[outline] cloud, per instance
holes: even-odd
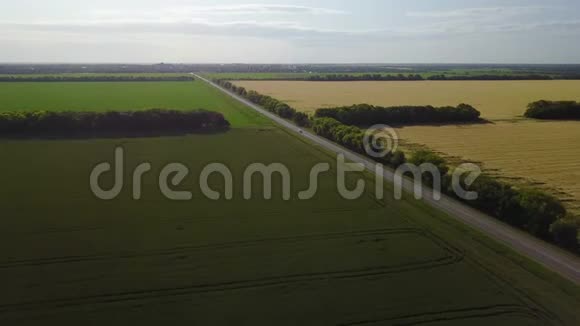
[[[195,18],[202,18],[210,16],[215,17],[235,16],[286,15],[332,15],[347,14],[343,11],[334,9],[293,5],[278,5],[256,4],[241,4],[239,5],[205,6],[189,6],[167,7],[157,10],[145,10],[141,9],[121,10],[97,10],[89,13],[91,20],[98,21],[118,21],[122,20],[127,21],[151,20],[166,21],[177,21]]]
[[[510,6],[504,7],[466,8],[462,9],[443,11],[407,12],[407,17],[422,18],[428,22],[408,29],[413,34],[436,35],[443,34],[448,35],[471,34],[515,32],[578,32],[578,20],[558,20],[552,21],[546,20],[545,12],[549,10],[556,9],[558,7],[540,6]],[[530,19],[529,15],[538,15],[539,19]]]
[[[445,21],[408,27],[390,28],[370,30],[348,30],[328,29],[306,25],[291,21],[272,21],[244,20],[218,23],[201,20],[170,22],[156,21],[136,21],[128,22],[118,21],[22,23],[0,23],[0,29],[6,32],[13,32],[85,34],[102,34],[114,36],[145,34],[167,34],[201,36],[224,36],[266,38],[280,40],[310,42],[326,42],[349,41],[354,42],[377,41],[398,38],[414,38],[488,33],[548,31],[558,31],[559,33],[576,32],[580,30],[580,21],[576,20],[564,21],[552,21],[537,23],[505,23],[501,22],[490,24],[466,23],[462,21]]]
[[[572,32],[580,30],[580,20],[564,20],[560,21],[550,21],[539,23],[517,24],[519,23],[490,26],[488,32],[521,32],[525,31],[529,32],[536,31],[545,31]]]
[[[429,18],[438,18],[442,19],[459,18],[493,18],[497,19],[510,16],[514,16],[538,13],[550,8],[545,6],[514,6],[510,7],[494,7],[472,8],[468,8],[444,11],[432,11],[410,12],[406,14],[408,17]]]
[[[328,38],[336,36],[354,34],[350,32],[312,27],[289,21],[257,21],[253,20],[216,23],[200,20],[185,22],[162,22],[158,21],[126,22],[58,22],[36,23],[0,23],[0,29],[7,31],[44,32],[57,32],[82,34],[91,33],[122,34],[168,34],[209,36],[213,35],[224,36],[255,37],[282,39],[290,40],[295,39],[318,38]]]
[[[44,35],[50,33],[82,36],[98,34],[117,38],[138,37],[146,37],[151,34],[185,36],[212,36],[258,38],[314,45],[352,44],[373,43],[390,40],[423,39],[449,37],[474,34],[543,32],[576,33],[580,30],[580,22],[576,20],[560,21],[504,19],[511,15],[534,12],[546,7],[515,7],[471,8],[450,11],[422,12],[409,13],[410,16],[438,18],[419,23],[373,29],[347,30],[338,28],[334,29],[325,28],[300,21],[299,17],[292,16],[295,13],[338,14],[336,10],[299,6],[275,5],[236,5],[232,6],[192,7],[188,10],[173,8],[157,11],[133,11],[129,14],[120,11],[106,12],[93,12],[93,17],[70,21],[20,22],[0,22],[0,30],[4,31],[4,35],[26,33],[32,37],[35,32]],[[244,17],[248,12],[257,13],[292,13],[291,16],[269,17],[270,16]],[[198,14],[204,11],[223,14],[230,13],[237,16],[220,19],[210,15]]]
[[[186,7],[189,11],[194,12],[220,14],[233,14],[237,15],[254,14],[344,14],[345,12],[340,10],[324,8],[293,5],[278,5],[256,4],[242,4],[240,5],[218,6],[208,6]]]

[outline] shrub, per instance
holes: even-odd
[[[293,120],[298,126],[302,127],[306,127],[310,126],[310,120],[307,114],[306,114],[302,112],[296,112],[296,114],[294,114]]]
[[[558,220],[566,216],[566,209],[560,201],[554,197],[536,190],[519,190],[518,199],[520,204],[524,210],[527,222],[525,228],[532,234],[536,236],[547,240],[551,240],[550,226]]]
[[[467,204],[493,216],[511,225],[527,231],[533,235],[549,241],[553,241],[553,236],[551,232],[550,227],[554,222],[566,216],[566,209],[562,203],[556,198],[550,195],[534,189],[518,189],[511,185],[497,180],[490,176],[482,175],[471,185],[467,187],[462,181],[462,187],[470,191],[474,191],[478,193],[478,199],[464,202]],[[448,194],[453,195],[452,191]]]
[[[528,104],[528,110],[524,113],[527,118],[542,119],[565,120],[565,119],[576,120],[580,119],[580,103],[572,101],[547,101],[543,100]]]
[[[392,153],[389,159],[389,165],[393,166],[394,167],[398,167],[403,164],[406,163],[406,159],[405,154],[401,151],[394,151],[396,152]]]
[[[579,247],[578,236],[579,222],[570,218],[565,218],[557,221],[551,225],[550,230],[553,236],[555,243],[564,248],[574,251],[578,251]]]
[[[418,166],[422,164],[427,163],[432,164],[438,168],[442,175],[446,174],[449,170],[446,163],[446,160],[437,154],[433,152],[426,150],[419,150],[414,153],[409,162]]]

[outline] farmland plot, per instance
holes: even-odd
[[[571,202],[574,208],[579,209],[578,204],[580,200],[580,161],[580,122],[545,122],[524,121],[516,123],[501,122],[494,124],[467,126],[416,126],[397,129],[401,138],[412,143],[423,144],[437,151],[466,160],[472,160],[482,164],[486,168],[504,176],[516,177],[532,182],[539,182],[541,186],[550,190],[560,197]]]
[[[293,81],[236,81],[235,84],[281,100],[304,112],[314,112],[317,108],[342,106],[365,103],[382,106],[412,105],[455,106],[461,103],[467,103],[477,108],[482,114],[483,118],[495,120],[513,119],[522,116],[525,111],[527,105],[531,102],[543,99],[548,100],[580,100],[580,81],[416,81],[394,82],[372,81],[350,82],[315,82]]]
[[[159,108],[180,109],[197,109],[201,108],[222,113],[233,126],[257,126],[267,121],[252,111],[247,110],[244,106],[230,98],[222,96],[219,91],[202,82],[57,82],[53,83],[39,82],[19,82],[17,83],[0,83],[0,111],[31,111],[35,110],[62,111],[72,110],[77,111],[138,110]]]
[[[346,185],[351,189],[360,177],[368,183],[367,192],[356,200],[345,200],[337,193],[335,159],[319,148],[307,144],[214,93],[199,92],[207,97],[193,97],[180,83],[178,90],[153,88],[145,98],[125,99],[124,105],[113,101],[91,102],[104,88],[84,89],[84,94],[69,100],[69,108],[168,105],[182,107],[216,105],[233,120],[233,129],[222,134],[151,138],[75,140],[0,140],[0,185],[1,214],[0,227],[0,322],[7,325],[148,324],[226,325],[241,323],[257,325],[422,324],[452,323],[529,325],[574,324],[579,298],[579,288],[548,273],[479,234],[452,222],[448,217],[410,198],[395,202],[390,188],[382,201],[375,199],[373,179],[365,174],[349,174]],[[88,180],[91,169],[102,161],[112,162],[115,147],[122,146],[126,152],[124,185],[118,199],[101,201],[91,193]],[[281,161],[291,170],[292,199],[284,200],[281,195],[281,178],[273,178],[273,199],[263,200],[262,179],[252,178],[253,199],[243,200],[241,175],[248,165],[257,162],[267,164]],[[203,167],[214,162],[225,163],[234,175],[234,198],[212,200],[199,193],[199,174]],[[161,194],[158,177],[162,168],[171,161],[187,165],[190,173],[176,189],[192,191],[193,199],[186,201],[170,201]],[[321,162],[330,163],[331,171],[320,176],[318,191],[313,200],[301,200],[294,194],[309,187],[310,168]],[[143,176],[142,199],[132,200],[132,172],[139,163],[150,162],[153,170]],[[37,84],[36,98],[22,101],[57,108],[59,100]],[[224,192],[224,179],[211,177],[209,183],[213,190]],[[103,182],[113,182],[111,174]]]
[[[548,309],[539,306],[506,282],[506,275],[514,273],[533,288],[532,293],[549,289],[567,298],[557,287],[536,278],[510,260],[499,256],[437,220],[443,217],[412,200],[377,202],[370,193],[355,201],[342,200],[336,191],[334,172],[320,178],[320,192],[312,201],[282,200],[278,189],[270,202],[257,197],[250,201],[242,200],[240,178],[236,179],[234,200],[211,201],[195,191],[202,165],[212,161],[227,162],[236,177],[250,162],[285,162],[294,173],[293,190],[306,189],[310,166],[322,161],[333,163],[325,154],[276,129],[260,131],[251,128],[234,130],[222,135],[115,140],[73,141],[1,141],[0,150],[8,155],[1,168],[13,172],[3,177],[3,212],[0,254],[0,282],[4,290],[0,300],[0,318],[6,323],[26,325],[38,322],[69,324],[90,320],[105,323],[133,320],[143,324],[156,324],[177,319],[202,324],[228,324],[231,319],[242,319],[255,324],[324,324],[357,323],[376,318],[378,324],[432,322],[443,318],[459,322],[465,319],[484,322],[489,318],[517,325],[556,323],[567,314],[570,297]],[[140,161],[152,162],[154,172],[145,176],[142,201],[131,200],[131,187],[125,187],[118,199],[108,202],[97,201],[87,187],[88,169],[104,159],[111,159],[112,148],[121,143],[127,152],[127,168],[130,172]],[[170,159],[190,166],[191,176],[178,188],[194,190],[194,200],[174,203],[162,197],[156,184],[159,169]],[[223,182],[217,178],[210,183],[215,190],[223,186]],[[46,158],[41,160],[24,160],[31,155]],[[357,178],[351,175],[348,184],[351,188]],[[261,181],[256,178],[254,187],[259,192]],[[246,151],[260,142],[260,150]],[[281,188],[278,180],[274,189]]]

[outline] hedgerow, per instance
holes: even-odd
[[[159,109],[133,111],[82,112],[68,111],[53,112],[49,111],[17,112],[0,112],[0,135],[7,136],[51,136],[86,135],[104,133],[154,133],[193,132],[221,130],[229,127],[229,123],[222,114],[203,110],[192,110],[188,111]]]

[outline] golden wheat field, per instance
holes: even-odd
[[[314,112],[317,108],[340,106],[365,103],[385,106],[408,105],[431,105],[435,106],[454,105],[465,103],[472,105],[482,112],[484,118],[493,120],[512,119],[522,116],[528,103],[542,99],[551,100],[580,100],[580,81],[417,81],[401,82],[379,81],[333,82],[286,81],[234,81],[235,84],[273,97],[286,102],[299,110],[307,112]]]
[[[569,203],[576,209],[580,208],[580,151],[580,122],[573,121],[567,122],[551,122],[521,121],[516,123],[500,122],[492,124],[457,126],[416,126],[397,129],[402,140],[411,143],[425,145],[437,151],[466,160],[472,160],[483,164],[484,169],[497,171],[500,175],[519,178],[525,180],[538,182],[548,189],[566,193],[558,196],[571,202]]]

